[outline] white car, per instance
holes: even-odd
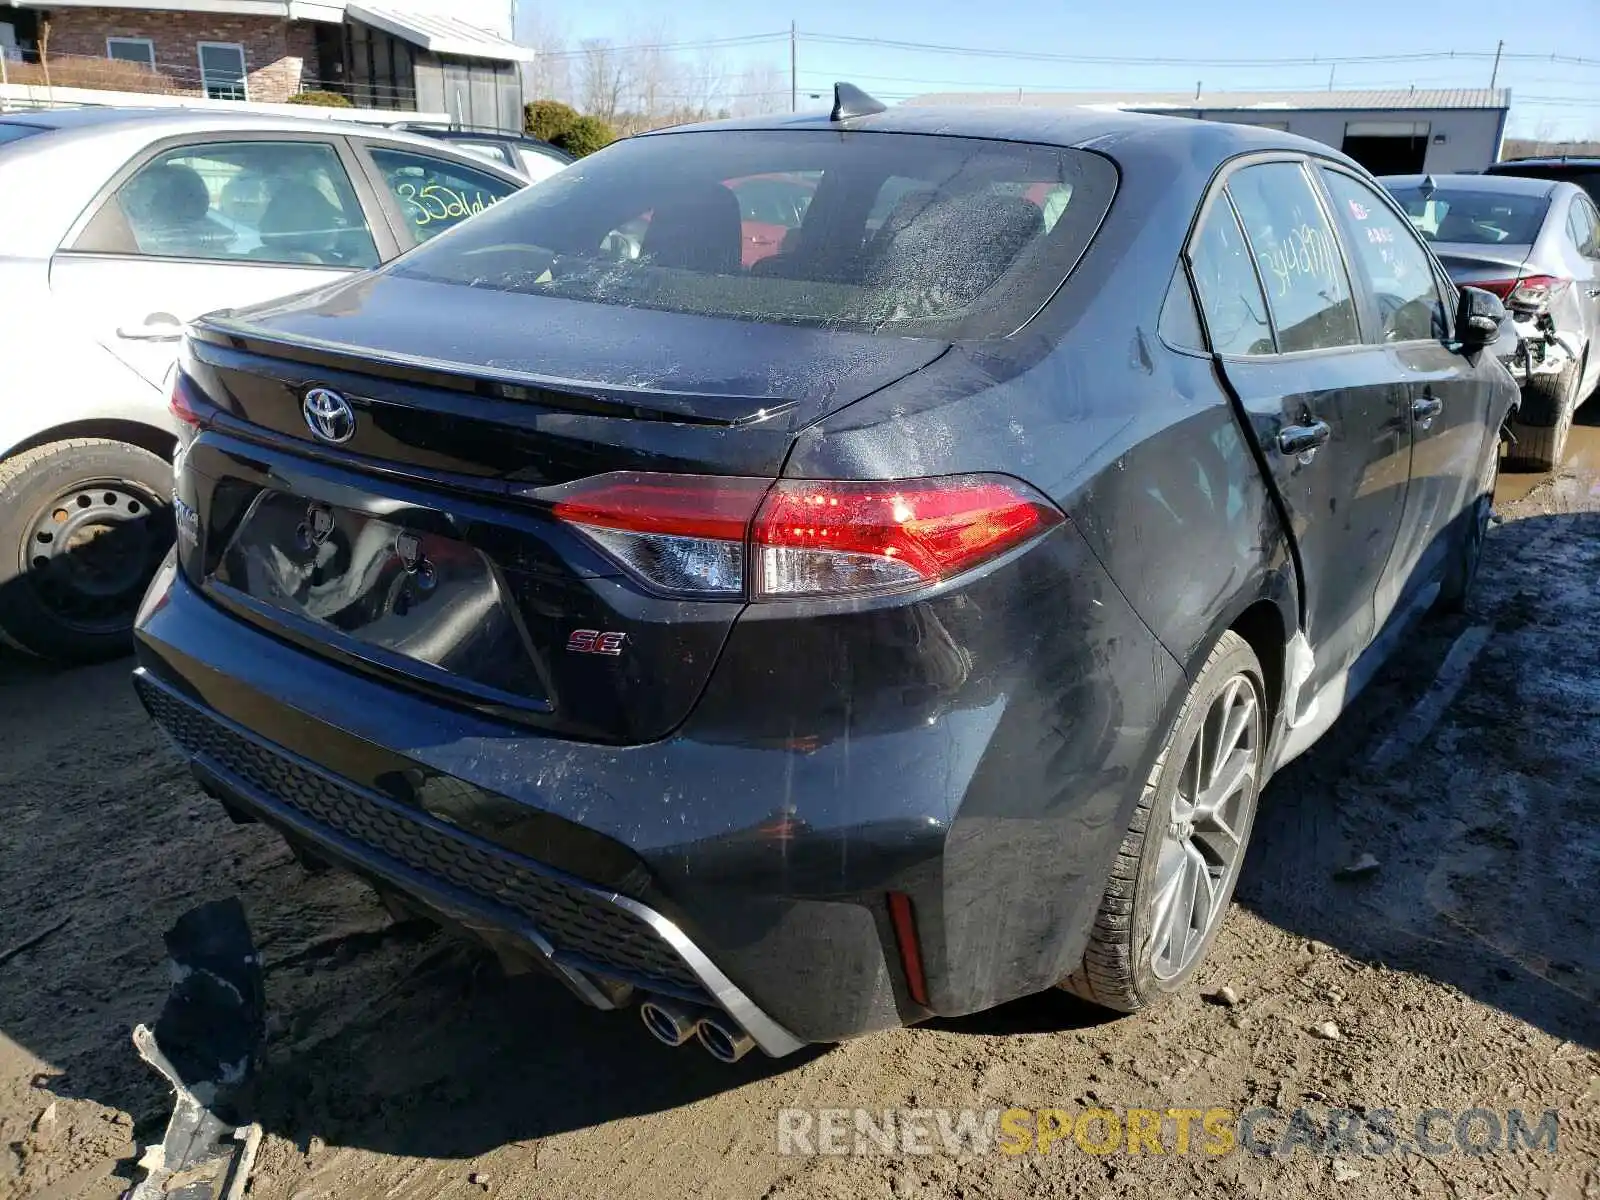
[[[124,653],[137,603],[173,537],[169,471],[176,426],[165,389],[186,321],[212,310],[242,306],[322,285],[385,262],[528,184],[521,176],[434,138],[356,124],[193,109],[81,109],[0,115],[0,639],[35,655],[78,662]]]

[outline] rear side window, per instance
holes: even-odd
[[[426,241],[458,225],[471,216],[483,211],[518,190],[516,184],[460,164],[419,153],[373,147],[371,155],[418,241]]]
[[[1246,167],[1230,177],[1226,188],[1234,201],[1263,280],[1280,352],[1286,353],[1353,345],[1359,341],[1356,312],[1341,252],[1304,168],[1298,163],[1278,162]]]
[[[1190,249],[1191,268],[1213,352],[1226,355],[1271,355],[1275,348],[1266,302],[1250,250],[1225,192],[1216,197]]]
[[[421,278],[613,305],[830,328],[938,336],[976,337],[1010,333],[1027,321],[1070,273],[1108,209],[1116,184],[1116,168],[1099,155],[1064,148],[936,136],[808,131],[674,133],[631,139],[583,160],[450,237],[407,257],[396,272]]]
[[[246,141],[185,146],[165,152],[127,179],[86,228],[73,249],[177,258],[315,265],[355,269],[375,266],[379,259],[365,216],[335,147],[325,142]]]
[[[29,125],[0,122],[0,145],[20,140],[46,131],[44,127]]]
[[[1446,336],[1445,312],[1429,256],[1408,222],[1401,220],[1383,200],[1364,184],[1340,171],[1326,170],[1323,174],[1339,218],[1345,229],[1352,259],[1364,276],[1382,322],[1381,339],[1386,342],[1440,339]]]
[[[1597,221],[1593,206],[1581,197],[1572,202],[1569,218],[1569,230],[1579,253],[1593,257],[1600,246],[1600,225]]]

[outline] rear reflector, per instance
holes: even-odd
[[[909,896],[901,892],[888,892],[888,905],[909,993],[914,1002],[924,1007],[928,1006],[926,981],[913,909]]]
[[[893,481],[762,480],[749,478],[618,472],[575,482],[552,494],[554,516],[580,530],[605,553],[647,584],[665,592],[731,598],[821,597],[898,591],[930,584],[958,574],[1035,537],[1064,520],[1060,511],[1021,482],[1003,476],[979,475]]]

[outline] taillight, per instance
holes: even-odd
[[[578,528],[601,549],[650,586],[670,593],[732,598],[818,597],[896,591],[927,585],[961,573],[1040,534],[1064,518],[1049,501],[1014,479],[985,475],[880,482],[789,480],[619,472],[566,485],[554,497],[554,516]]]
[[[1571,284],[1572,280],[1546,275],[1533,275],[1510,279],[1478,281],[1469,285],[1494,293],[1509,306],[1525,310],[1542,311],[1548,308],[1552,300]]]
[[[960,573],[1028,539],[1060,521],[1061,515],[1049,502],[1016,481],[996,476],[964,476],[906,481],[870,482],[780,480],[772,489],[755,521],[752,538],[755,573],[753,591],[756,596],[800,596],[899,590],[929,584]]]
[[[200,396],[193,382],[180,370],[174,370],[172,385],[169,397],[169,410],[178,421],[193,431],[203,428],[206,422],[206,413],[212,406]]]
[[[603,550],[646,582],[667,592],[741,598],[745,590],[745,545],[749,524],[770,483],[761,479],[634,472],[618,472],[579,481],[561,490],[554,506],[554,516],[580,529]]]

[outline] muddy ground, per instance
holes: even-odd
[[[1103,1196],[1600,1197],[1600,478],[1581,462],[1553,481],[1508,480],[1471,613],[1429,623],[1321,744],[1269,787],[1237,903],[1196,992],[1146,1016],[1114,1020],[1059,995],[772,1061],[756,1054],[727,1069],[692,1047],[673,1052],[651,1041],[634,1015],[591,1013],[541,977],[507,978],[478,950],[413,927],[394,927],[364,888],[337,875],[305,875],[271,834],[233,826],[192,784],[136,706],[124,662],[58,674],[0,662],[0,951],[49,931],[37,946],[0,963],[0,1195],[111,1198],[129,1183],[138,1144],[160,1134],[169,1098],[129,1045],[130,1026],[157,1014],[165,992],[160,934],[182,911],[208,898],[242,896],[266,960],[271,1035],[256,1108],[268,1134],[249,1192],[258,1198],[587,1197],[930,1197]],[[1398,1109],[1402,1130],[1423,1108],[1559,1110],[1558,1149],[1474,1155],[1091,1155],[1067,1143],[1049,1156],[783,1158],[775,1152],[781,1108],[1186,1106]],[[1334,873],[1367,852],[1382,864],[1369,878],[1343,883]],[[1238,996],[1233,1007],[1201,998],[1227,984]],[[1338,1041],[1315,1034],[1332,1020]]]

